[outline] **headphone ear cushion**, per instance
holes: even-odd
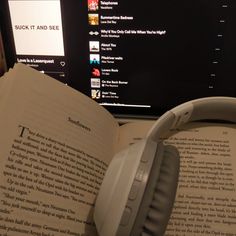
[[[164,146],[164,149],[162,153],[162,158],[160,155],[160,153],[155,157],[152,168],[142,201],[136,218],[132,232],[132,235],[153,235],[160,236],[164,234],[172,209],[175,198],[178,180],[180,161],[178,152],[176,148],[172,146]],[[163,161],[158,160],[160,157],[162,160]]]

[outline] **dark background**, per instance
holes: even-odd
[[[130,104],[151,105],[152,108],[107,107],[112,113],[127,115],[158,116],[168,109],[178,104],[191,99],[207,96],[236,96],[236,80],[235,76],[236,58],[236,2],[232,0],[154,0],[148,1],[126,0],[118,0],[119,6],[112,11],[99,10],[100,15],[134,16],[134,21],[121,23],[114,25],[101,25],[94,27],[88,26],[88,16],[87,1],[67,0],[61,0],[65,52],[67,67],[67,74],[66,83],[90,96],[90,85],[91,69],[89,65],[88,41],[92,38],[88,35],[89,30],[116,29],[162,29],[167,31],[166,35],[158,36],[125,35],[118,39],[99,39],[104,43],[115,42],[118,46],[110,53],[100,52],[101,55],[123,56],[124,61],[117,63],[113,68],[119,68],[119,73],[113,73],[111,78],[104,77],[100,79],[108,79],[128,81],[128,87],[120,86],[118,90],[114,90],[120,97],[119,101],[114,99],[99,99],[99,103],[104,102]],[[0,3],[0,21],[7,58],[8,65],[12,66],[15,60],[15,50],[10,29],[7,1],[3,0]],[[214,49],[220,47],[220,52]],[[229,7],[222,7],[225,3]],[[224,23],[219,21],[224,18]],[[219,62],[215,65],[213,61]],[[105,64],[100,66],[106,68]]]

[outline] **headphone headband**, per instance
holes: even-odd
[[[205,120],[219,120],[228,121],[236,123],[236,98],[230,97],[209,97],[203,98],[193,100],[182,104],[168,111],[157,120],[149,132],[147,137],[153,140],[158,141],[161,135],[184,124],[188,122],[194,121]]]
[[[208,97],[210,98],[205,98],[193,100],[194,109],[190,121],[202,120],[206,119],[213,120],[221,120],[236,123],[236,98],[230,97]]]

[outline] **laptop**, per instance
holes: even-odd
[[[236,2],[220,1],[215,0],[211,1],[202,0],[194,1],[151,0],[147,2],[132,0],[88,0],[84,1],[68,0],[0,0],[0,23],[3,45],[7,68],[11,67],[16,62],[24,63],[84,93],[106,108],[120,120],[147,119],[155,119],[169,109],[181,103],[192,99],[210,96],[236,96],[236,82],[235,77],[236,59],[236,49],[235,45],[236,37],[236,16],[233,10],[236,6]]]

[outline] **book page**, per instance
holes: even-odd
[[[11,69],[9,69],[9,71],[5,73],[1,78],[0,76],[0,109],[4,109],[3,108],[6,104],[5,99],[7,99],[9,95],[9,91],[11,88],[12,83],[15,71],[14,71]]]
[[[116,148],[116,152],[118,152],[124,149],[143,138],[145,138],[148,132],[154,123],[155,122],[151,120],[149,121],[140,121],[127,123],[120,126],[119,131],[119,137]]]
[[[199,235],[203,236],[216,235],[236,235],[236,164],[236,126],[224,124],[195,123],[184,126],[178,133],[173,131],[169,138],[164,138],[164,143],[176,146],[178,149],[181,157],[180,164],[180,171],[178,187],[174,206],[169,224],[166,231],[166,236],[184,236]],[[147,132],[153,123],[151,122],[138,122],[136,123],[124,125],[121,132],[125,137],[120,138],[121,142],[121,147],[131,144],[141,138],[145,137]],[[126,144],[122,141],[127,140]],[[132,131],[134,135],[132,138]]]
[[[235,212],[236,201],[236,128],[224,125],[207,125],[207,127],[199,127],[197,124],[189,129],[175,134],[165,142],[177,146],[181,156],[180,172],[179,181],[175,204],[166,234],[167,236],[182,235],[236,235],[236,210]]]
[[[76,235],[96,235],[96,230],[92,218],[94,202],[105,172],[110,160],[114,153],[114,145],[117,140],[118,125],[110,114],[93,101],[81,94],[58,82],[30,69],[25,69],[18,65],[16,74],[5,107],[0,110],[1,121],[0,126],[1,131],[0,140],[0,151],[1,155],[0,168],[0,235],[15,236],[35,235],[45,236]]]

